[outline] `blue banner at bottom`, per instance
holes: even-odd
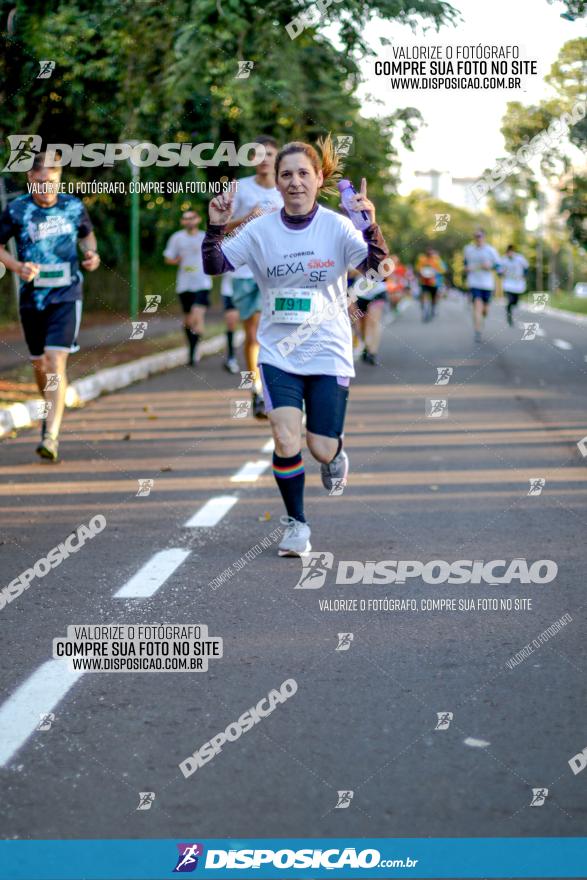
[[[311,880],[322,877],[373,880],[388,878],[581,878],[587,878],[587,838],[453,838],[315,839],[311,838],[136,840],[56,840],[0,841],[0,880],[164,880],[190,874],[194,878],[272,878]]]

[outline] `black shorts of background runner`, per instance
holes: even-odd
[[[77,340],[82,314],[82,300],[77,300],[58,303],[48,303],[44,309],[38,309],[33,305],[26,305],[20,308],[20,318],[26,343],[32,359],[40,358],[46,350],[58,350],[72,353],[79,350]]]
[[[374,302],[381,301],[385,301],[387,299],[387,295],[385,292],[381,292],[369,299],[358,296],[356,302],[357,307],[359,308],[362,313],[366,313],[370,304]]]
[[[194,306],[208,307],[210,304],[210,290],[206,289],[194,291],[185,291],[178,294],[181,304],[183,313],[188,314]]]
[[[427,294],[430,296],[431,302],[434,306],[436,303],[438,293],[438,289],[436,286],[422,285],[421,290],[422,295]]]

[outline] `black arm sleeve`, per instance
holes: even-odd
[[[370,269],[377,270],[380,263],[387,257],[389,257],[389,251],[378,224],[373,224],[363,231],[363,237],[368,246],[368,255],[364,261],[355,268],[364,275]]]
[[[234,271],[234,267],[226,257],[222,249],[222,243],[225,227],[209,224],[207,228],[205,237],[202,246],[202,255],[204,272],[209,275],[219,275],[230,271]]]

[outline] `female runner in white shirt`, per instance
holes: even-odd
[[[231,218],[234,187],[210,201],[208,230],[202,247],[204,271],[213,276],[248,264],[261,291],[263,304],[258,332],[259,364],[275,446],[272,468],[288,514],[282,521],[286,528],[277,552],[283,556],[299,556],[311,550],[310,529],[304,514],[304,467],[301,450],[303,404],[306,408],[306,443],[313,457],[321,463],[322,484],[332,494],[339,494],[346,484],[349,461],[343,446],[343,427],[350,380],[354,375],[351,326],[348,313],[347,272],[350,266],[363,274],[372,269],[387,275],[388,250],[375,219],[375,207],[367,197],[365,178],[354,198],[353,210],[367,212],[371,224],[360,233],[349,218],[316,203],[318,193],[332,191],[334,178],[339,174],[339,159],[328,136],[321,145],[321,156],[311,145],[296,141],[284,146],[276,156],[276,185],[284,200],[284,208],[246,223],[235,235],[224,240],[224,228]]]

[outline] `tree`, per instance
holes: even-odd
[[[366,23],[373,15],[418,26],[436,27],[456,20],[457,12],[442,0],[343,0],[330,6],[324,18],[305,28],[296,39],[291,39],[286,28],[293,16],[316,6],[307,0],[293,6],[289,0],[111,0],[65,0],[52,6],[38,0],[0,0],[0,28],[6,28],[10,14],[10,30],[0,38],[0,100],[3,105],[0,133],[38,133],[46,143],[116,143],[129,139],[155,143],[251,142],[258,133],[272,133],[282,142],[294,139],[314,140],[328,132],[353,135],[355,151],[349,158],[344,172],[355,179],[365,175],[382,221],[390,218],[390,197],[396,186],[399,166],[394,140],[397,134],[409,146],[421,119],[415,109],[399,107],[382,119],[364,118],[355,92],[361,76],[359,58],[373,51],[364,37]],[[101,252],[107,265],[124,264],[127,247],[128,205],[124,198],[100,195],[84,198],[100,231]],[[143,255],[159,261],[162,243],[184,204],[204,208],[198,197],[145,199],[141,225]],[[240,176],[244,169],[221,167],[142,168],[142,180],[214,181],[223,176]],[[126,161],[108,169],[66,169],[66,178],[130,179]],[[50,79],[37,79],[41,59],[55,60],[55,70]],[[248,78],[237,78],[239,60],[255,64]],[[324,33],[328,24],[339,26],[336,46]]]
[[[585,170],[571,148],[577,147],[584,152],[587,145],[587,122],[585,110],[585,95],[587,91],[587,38],[576,38],[564,44],[546,79],[557,96],[526,107],[518,101],[509,103],[503,120],[502,129],[507,150],[514,157],[534,139],[540,138],[540,147],[536,161],[530,162],[516,162],[516,169],[493,194],[494,208],[500,200],[512,210],[536,198],[540,187],[540,175],[561,192],[561,207],[566,212],[568,229],[574,241],[582,247],[586,247],[587,205],[581,197],[585,190]],[[564,114],[569,114],[571,118],[569,126],[564,123]]]
[[[584,17],[587,13],[587,0],[547,0],[551,4],[561,1],[566,9],[565,13],[561,13],[561,17],[565,18],[571,21],[574,21],[578,18]]]

